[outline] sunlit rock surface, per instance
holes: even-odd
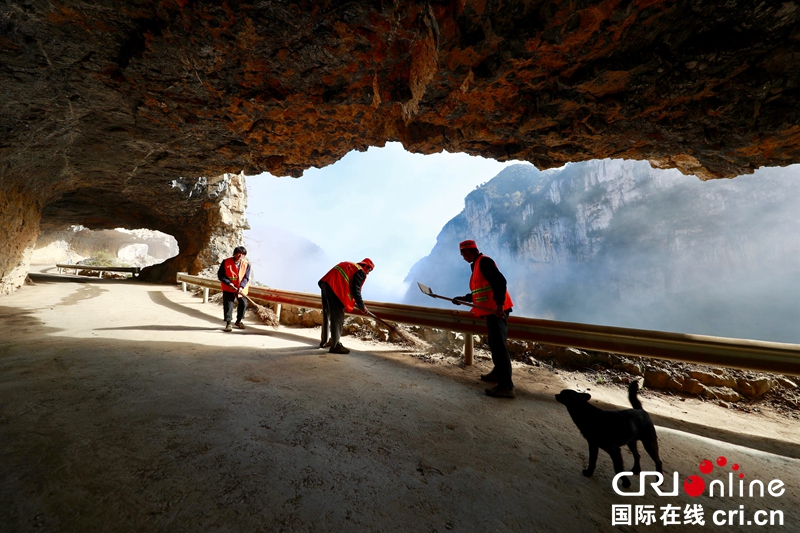
[[[75,226],[65,230],[42,233],[37,240],[31,259],[32,264],[75,263],[84,259],[99,255],[116,258],[130,266],[146,267],[178,255],[177,241],[171,236],[156,231],[139,229],[135,230],[116,229],[112,230],[93,231],[79,226]]]
[[[150,274],[166,280],[176,269],[196,269],[206,262],[203,250],[215,248],[209,226],[220,218],[208,194],[201,177],[260,172],[298,176],[308,167],[329,165],[350,151],[399,139],[412,152],[458,151],[500,159],[528,160],[543,168],[591,158],[634,158],[707,178],[739,175],[763,165],[782,165],[800,161],[798,93],[800,40],[797,5],[792,2],[759,3],[590,1],[509,2],[268,2],[236,3],[134,0],[59,3],[31,0],[0,6],[0,237],[0,291],[10,291],[24,274],[40,223],[61,228],[75,223],[94,229],[119,227],[155,229],[176,236],[182,251],[170,266]]]

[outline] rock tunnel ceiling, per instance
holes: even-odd
[[[146,227],[175,235],[182,253],[150,277],[167,279],[177,270],[199,270],[210,257],[219,221],[227,216],[221,205],[237,180],[204,177],[241,172],[299,176],[306,168],[331,164],[349,152],[400,140],[410,152],[461,152],[504,160],[527,160],[543,168],[594,158],[646,159],[659,168],[674,167],[704,179],[736,176],[760,167],[799,162],[800,11],[794,2],[613,1],[295,2],[90,1],[86,2],[8,1],[0,9],[0,200],[2,293],[18,286],[40,228],[80,224],[91,228]]]

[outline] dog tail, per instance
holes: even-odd
[[[638,398],[637,393],[639,389],[639,380],[635,380],[629,384],[628,393],[629,400],[631,404],[634,409],[643,409],[641,402]]]

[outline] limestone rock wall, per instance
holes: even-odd
[[[226,174],[222,176],[222,180],[214,184],[209,184],[210,190],[209,195],[220,194],[220,200],[218,209],[208,213],[207,225],[215,229],[205,246],[195,259],[196,263],[192,268],[197,268],[206,265],[217,265],[225,258],[231,256],[234,248],[244,244],[243,231],[250,228],[246,219],[247,195],[246,180],[243,174]]]
[[[182,228],[176,238],[181,251],[179,255],[159,264],[144,269],[140,275],[141,280],[162,282],[174,281],[177,272],[188,272],[195,275],[206,268],[212,268],[231,255],[234,248],[244,243],[243,231],[249,228],[245,214],[247,203],[247,193],[245,175],[241,174],[224,174],[215,178],[198,180],[190,187],[182,182],[175,182],[173,186],[189,197],[194,196],[204,199],[202,210]]]
[[[34,198],[17,190],[0,190],[0,251],[0,294],[7,294],[16,290],[23,284],[27,273],[36,238],[39,232],[40,208]]]

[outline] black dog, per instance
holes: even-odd
[[[595,470],[598,456],[598,449],[602,449],[610,455],[616,474],[624,470],[620,446],[627,445],[634,457],[633,473],[637,475],[641,472],[640,459],[636,441],[641,440],[646,451],[654,461],[657,472],[662,472],[662,462],[659,458],[657,435],[653,424],[648,414],[642,409],[642,405],[637,396],[639,386],[636,380],[629,385],[629,400],[633,409],[614,411],[604,411],[588,403],[591,397],[589,394],[566,389],[555,395],[556,400],[566,406],[572,419],[589,444],[589,466],[582,473],[589,478]],[[624,476],[622,485],[627,488],[631,485],[630,480]]]

